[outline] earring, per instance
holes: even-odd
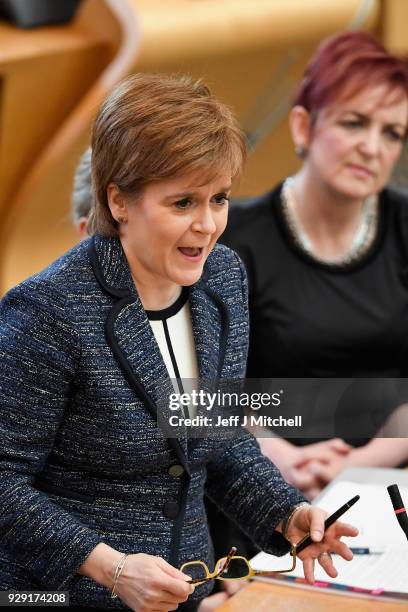
[[[116,221],[118,222],[116,223],[123,224],[127,222],[127,218],[125,217],[119,216]]]
[[[306,147],[302,145],[299,145],[295,147],[295,153],[298,158],[303,159],[307,156],[307,149]]]

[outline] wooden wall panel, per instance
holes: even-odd
[[[260,131],[261,135],[251,156],[245,176],[236,190],[236,195],[248,195],[266,190],[297,166],[289,136],[286,114],[292,92],[313,49],[322,37],[334,31],[357,23],[372,30],[381,18],[379,0],[363,3],[359,0],[287,0],[283,3],[269,0],[130,0],[84,0],[79,20],[58,30],[62,38],[57,42],[55,27],[29,33],[23,46],[15,41],[23,35],[0,23],[0,38],[8,41],[7,50],[0,50],[0,75],[7,86],[0,114],[0,124],[5,127],[0,138],[0,174],[4,187],[0,197],[0,292],[45,266],[75,243],[77,238],[69,219],[70,194],[74,167],[87,141],[92,117],[105,94],[119,78],[131,72],[169,72],[188,73],[206,80],[217,95],[233,107],[248,132]],[[90,85],[93,92],[86,99],[80,98]],[[101,72],[109,57],[110,64]]]

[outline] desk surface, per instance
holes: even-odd
[[[254,581],[218,608],[216,612],[268,612],[272,610],[278,612],[328,612],[343,612],[348,608],[353,612],[397,612],[407,608],[407,602],[389,602],[368,598],[347,596],[336,593],[328,593],[311,589]],[[387,485],[396,483],[402,486],[408,485],[408,471],[382,468],[351,468],[341,473],[329,486],[326,490],[341,481]]]
[[[401,612],[407,607],[407,602],[388,602],[364,598],[347,596],[309,590],[302,588],[272,584],[267,584],[263,582],[252,582],[218,608],[216,612],[295,612],[334,612],[343,612],[347,609],[353,612]]]

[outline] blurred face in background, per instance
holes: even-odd
[[[319,111],[313,122],[306,110],[302,109],[305,113],[302,138],[307,150],[307,154],[304,167],[313,179],[320,182],[334,195],[359,200],[381,191],[387,182],[401,152],[407,130],[408,114],[408,100],[404,90],[397,88],[391,89],[388,84],[366,86],[352,97],[336,100]]]

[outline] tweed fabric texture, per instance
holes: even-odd
[[[176,441],[167,439],[156,425],[159,381],[168,381],[167,372],[147,318],[136,291],[122,247],[116,238],[95,237],[78,245],[46,269],[10,291],[0,303],[0,437],[0,590],[18,589],[70,590],[71,603],[86,607],[125,608],[120,599],[110,600],[109,590],[75,572],[98,543],[102,541],[120,551],[158,555],[176,565],[198,558],[212,565],[213,558],[203,500],[205,492],[264,549],[279,555],[289,550],[286,541],[273,529],[303,497],[284,481],[276,468],[261,454],[254,438],[244,431],[228,444],[212,439],[196,440],[190,444],[184,431]],[[244,377],[248,338],[247,286],[242,262],[232,251],[218,244],[207,260],[202,279],[190,289],[190,308],[200,376],[209,379],[221,378],[236,379]],[[185,471],[179,478],[169,474],[169,467],[180,463]],[[202,599],[212,586],[197,588],[192,599]],[[169,501],[174,513],[169,519]]]

